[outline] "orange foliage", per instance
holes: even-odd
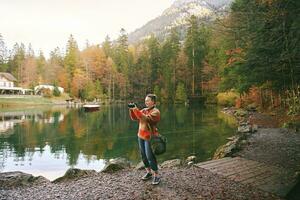
[[[236,109],[237,108],[241,108],[242,106],[242,102],[241,98],[237,98],[239,99],[236,99],[235,104]]]
[[[242,49],[241,48],[238,48],[234,49],[226,50],[225,53],[228,57],[229,55],[228,61],[227,59],[227,64],[226,64],[227,66],[232,64],[236,62],[242,61],[243,59],[244,53]]]
[[[58,84],[60,87],[64,87],[62,88],[66,89],[68,88],[68,75],[65,69],[62,68],[59,72],[58,70],[57,77]]]
[[[260,89],[257,87],[253,86],[249,89],[248,93],[242,95],[241,98],[237,99],[236,104],[236,106],[237,108],[244,107],[250,104],[253,104],[261,106],[261,102],[262,102]]]
[[[257,87],[253,86],[252,86],[247,93],[242,95],[242,97],[237,100],[236,103],[236,107],[241,108],[239,107],[244,107],[250,104],[255,104],[256,106],[268,108],[272,108],[280,106],[282,102],[279,94],[276,93],[270,89],[261,89]]]
[[[220,77],[216,76],[214,77],[210,80],[208,81],[204,81],[202,84],[202,86],[203,90],[210,91],[217,91],[219,83],[221,79]]]
[[[202,80],[201,87],[206,91],[217,91],[219,83],[221,79],[220,78],[217,74],[217,68],[208,64],[206,61],[202,70]]]
[[[74,74],[74,75],[71,86],[71,94],[75,96],[79,96],[79,90],[84,89],[84,88],[88,82],[88,79],[86,73],[80,69],[75,69]]]
[[[23,62],[21,66],[21,86],[24,87],[30,87],[30,84],[35,83],[38,81],[37,70],[37,64],[35,59],[33,58],[35,57],[27,57]]]
[[[82,65],[84,68],[84,70],[87,70],[90,77],[91,78],[94,80],[103,78],[107,72],[106,63],[106,56],[104,52],[100,47],[96,46],[91,46],[82,51],[81,54]]]

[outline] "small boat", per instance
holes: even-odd
[[[100,106],[99,104],[87,104],[83,105],[83,107],[86,112],[90,112],[99,110]]]

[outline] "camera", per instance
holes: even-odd
[[[136,107],[136,104],[131,102],[132,103],[128,103],[128,108],[132,108]]]

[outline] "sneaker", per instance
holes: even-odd
[[[148,180],[152,178],[152,174],[150,173],[146,173],[141,179],[145,181],[146,180]]]
[[[152,181],[152,185],[158,185],[159,184],[161,179],[160,178],[155,176]]]

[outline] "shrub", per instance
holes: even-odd
[[[226,92],[218,93],[217,98],[218,104],[224,106],[234,106],[236,101],[239,97],[239,94],[238,93],[233,91],[228,91],[230,92]]]
[[[57,97],[61,95],[60,91],[59,91],[58,87],[55,86],[53,91],[53,95]]]
[[[288,110],[288,115],[297,116],[295,115],[300,115],[300,86],[298,86],[298,87],[292,90],[289,90],[285,93],[287,93],[286,103],[287,103],[289,109]]]
[[[184,85],[185,84],[179,83],[177,86],[175,98],[175,103],[183,103],[187,101],[187,96]]]
[[[53,95],[51,90],[47,88],[43,88],[41,91],[42,96],[47,98],[51,98],[52,96]]]

